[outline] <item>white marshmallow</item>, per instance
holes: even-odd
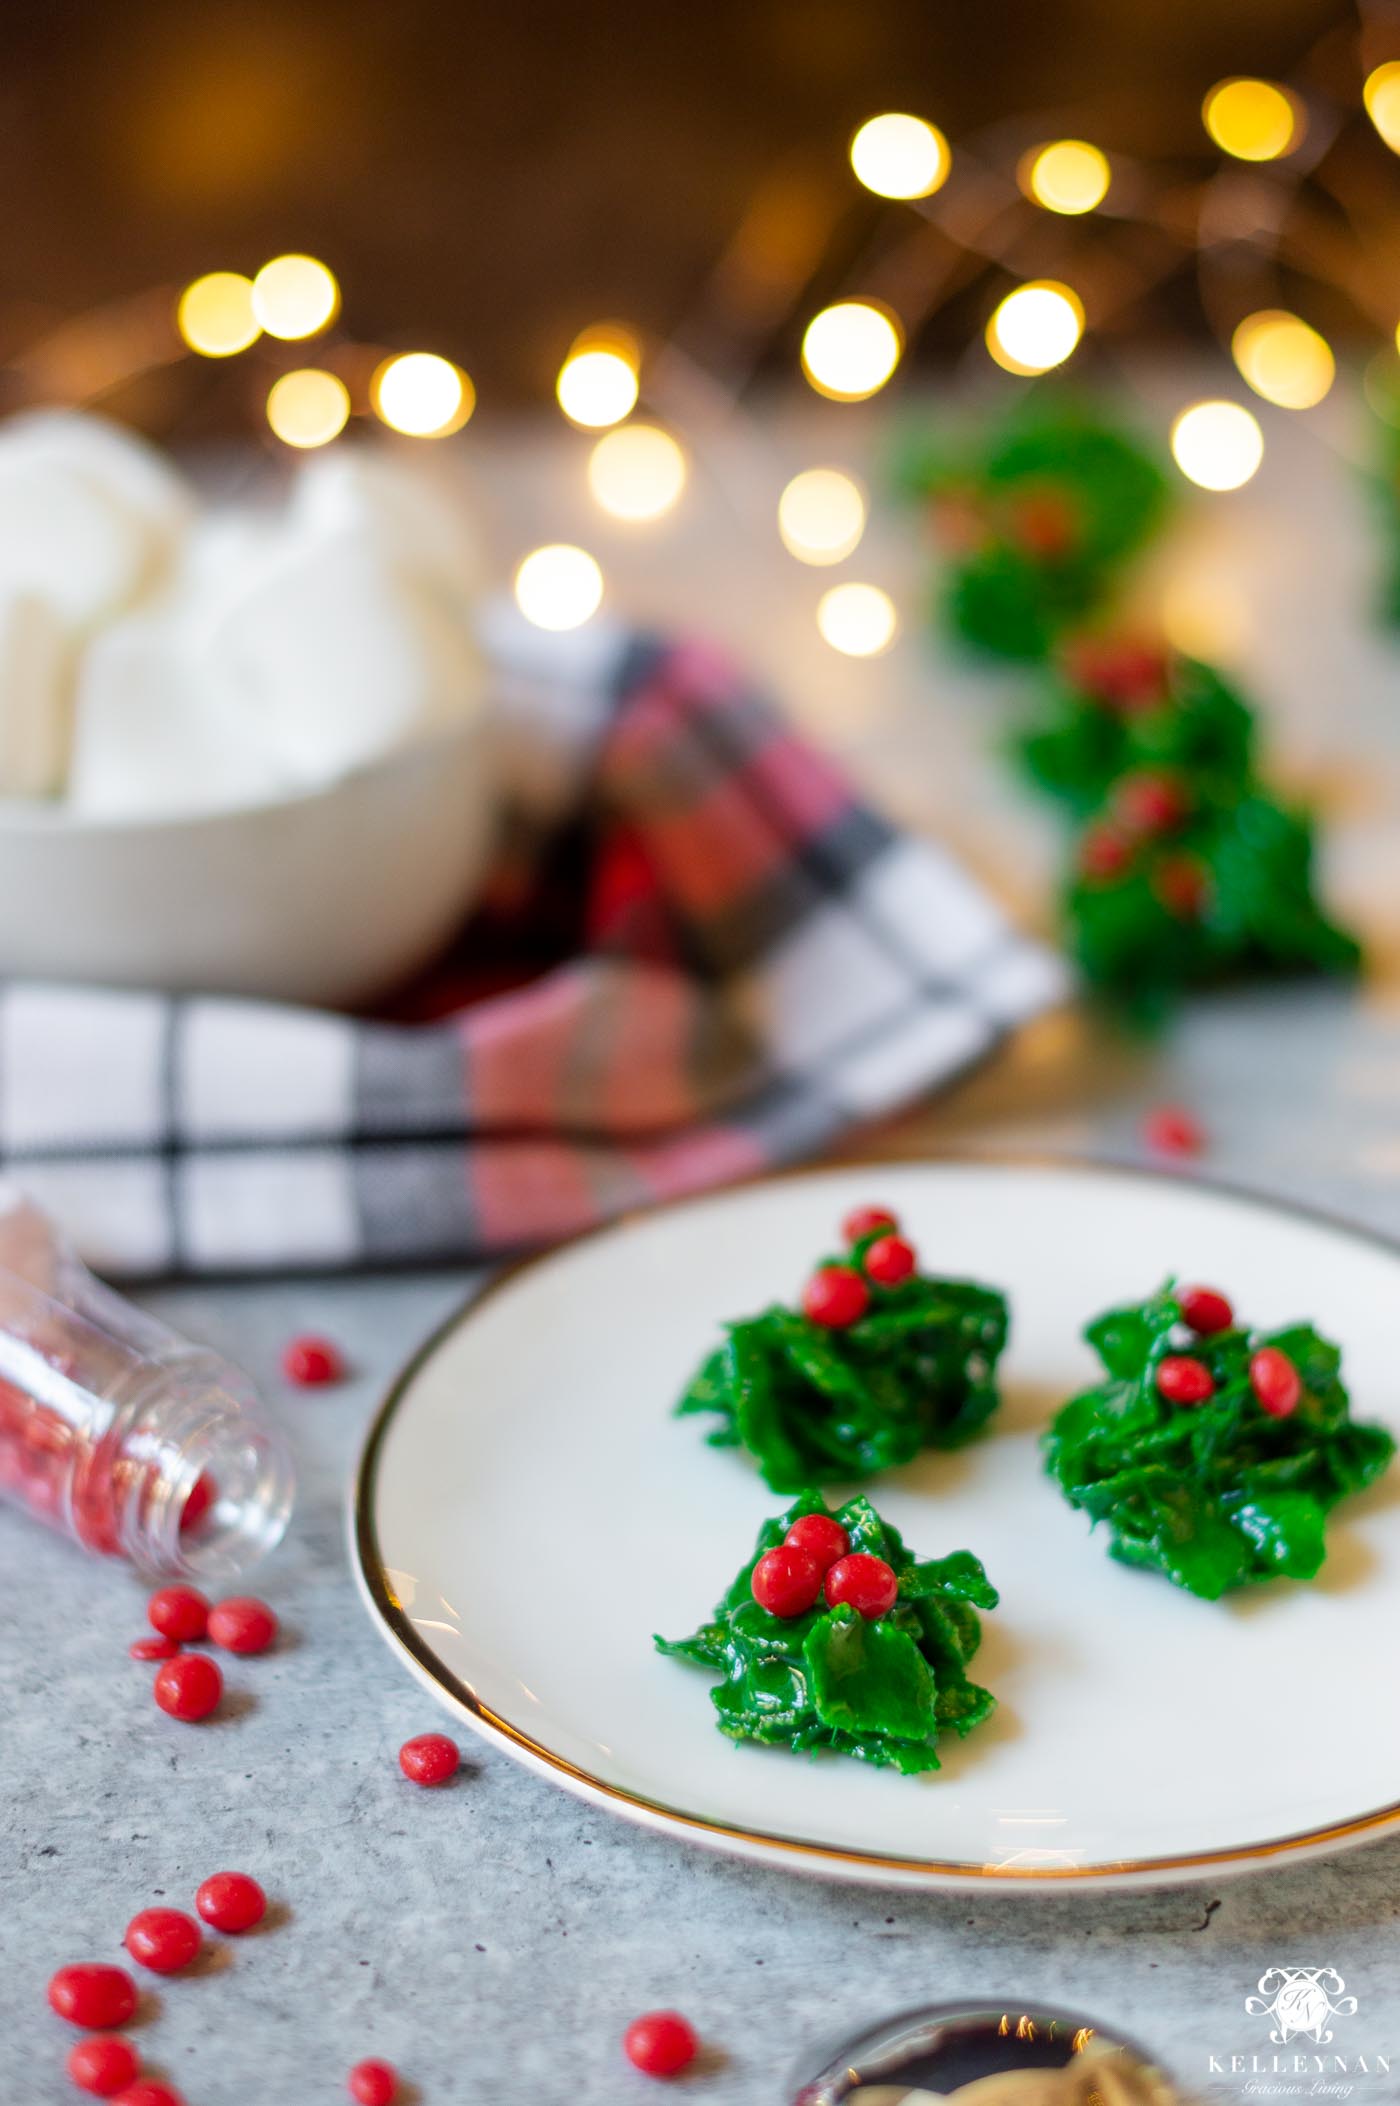
[[[444,728],[480,706],[482,670],[468,627],[430,588],[394,572],[354,530],[305,540],[283,549],[205,629],[199,643],[199,660],[250,737],[308,783],[327,781],[388,751]]]
[[[22,450],[0,448],[0,586],[37,594],[48,602],[71,631],[81,631],[130,607],[150,580],[155,547],[153,535],[141,517],[81,469]]]
[[[170,624],[148,617],[135,617],[111,626],[95,639],[83,657],[77,686],[68,795],[75,810],[87,816],[124,818],[202,812],[266,801],[288,792],[289,777],[199,683]]]
[[[208,511],[196,520],[181,546],[177,566],[160,604],[162,613],[168,611],[191,642],[197,645],[221,613],[284,558],[289,541],[281,514],[242,506]]]
[[[289,516],[293,527],[317,535],[345,530],[360,531],[383,557],[405,571],[433,582],[458,601],[476,595],[482,568],[479,545],[466,504],[425,461],[416,469],[382,451],[342,442],[314,455],[300,467],[293,489]]]
[[[146,524],[167,553],[172,552],[195,518],[194,492],[162,452],[127,427],[88,412],[49,409],[17,413],[0,425],[0,455],[26,455],[78,470]]]
[[[62,627],[47,604],[32,595],[0,588],[0,797],[45,797],[62,787],[69,739],[69,652]]]

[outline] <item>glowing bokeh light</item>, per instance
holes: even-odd
[[[1177,417],[1171,429],[1171,450],[1181,472],[1200,487],[1215,491],[1233,491],[1249,481],[1260,465],[1264,448],[1263,435],[1257,419],[1244,406],[1224,400],[1209,400],[1191,406]]]
[[[816,610],[817,626],[824,640],[834,649],[850,657],[869,657],[881,654],[893,642],[897,629],[897,616],[893,602],[883,590],[870,584],[850,582],[834,586],[822,595]]]
[[[1063,215],[1078,215],[1091,211],[1102,202],[1110,187],[1111,171],[1107,157],[1096,147],[1081,140],[1065,139],[1042,146],[1025,155],[1018,170],[1018,180],[1024,193],[1044,208]]]
[[[407,436],[438,438],[462,429],[475,408],[475,391],[469,377],[451,361],[432,353],[407,353],[393,356],[378,367],[371,381],[371,401],[377,415],[392,429]]]
[[[1160,606],[1161,624],[1167,639],[1178,652],[1210,662],[1236,663],[1249,641],[1252,626],[1249,604],[1237,587],[1217,574],[1185,574],[1167,583]]]
[[[606,433],[593,446],[588,465],[588,485],[597,504],[614,518],[629,522],[644,522],[661,517],[677,503],[685,487],[689,467],[684,449],[670,433],[651,424],[633,423]]]
[[[580,548],[565,543],[539,547],[524,558],[515,573],[514,592],[519,609],[534,626],[553,631],[565,631],[582,625],[595,613],[603,598],[604,583],[601,569],[593,557]]]
[[[1044,372],[1066,361],[1082,337],[1085,318],[1082,304],[1071,288],[1053,281],[1033,281],[1010,292],[996,307],[986,326],[986,345],[993,358],[1009,372],[1026,376]]]
[[[901,330],[887,310],[866,301],[843,301],[818,312],[804,333],[801,353],[803,370],[811,386],[831,400],[858,401],[873,395],[888,381],[899,361],[903,347]]]
[[[193,281],[182,294],[177,307],[177,327],[184,342],[194,353],[213,358],[229,357],[246,349],[263,333],[252,305],[252,282],[242,274],[222,271],[207,274]]]
[[[1372,70],[1364,85],[1363,98],[1367,112],[1378,134],[1392,151],[1400,154],[1400,60],[1391,60]]]
[[[252,311],[265,332],[282,340],[299,340],[315,334],[331,324],[339,310],[340,296],[337,281],[326,265],[307,255],[287,254],[265,264],[252,281]]]
[[[639,354],[635,341],[620,328],[603,326],[587,331],[576,339],[556,379],[556,396],[566,416],[577,426],[597,430],[622,421],[636,404],[639,392]]]
[[[905,113],[885,113],[869,120],[856,131],[849,148],[852,170],[865,188],[882,197],[909,200],[926,197],[938,190],[947,178],[952,160],[944,134],[921,118]]]
[[[267,420],[276,436],[286,444],[302,449],[322,446],[335,438],[343,429],[350,413],[350,396],[343,382],[335,375],[322,369],[306,368],[285,373],[271,386],[266,403]]]
[[[826,566],[840,561],[853,552],[863,536],[867,513],[865,496],[857,482],[843,472],[829,468],[814,468],[797,474],[782,491],[778,508],[778,527],[781,540],[790,554],[804,563]]]
[[[1232,333],[1232,355],[1243,378],[1258,395],[1278,406],[1296,410],[1312,408],[1324,398],[1335,380],[1335,357],[1325,339],[1300,318],[1284,310],[1264,310],[1245,318]]]
[[[1301,107],[1285,89],[1269,81],[1248,77],[1223,80],[1209,91],[1202,106],[1202,120],[1209,135],[1221,150],[1235,158],[1256,162],[1275,159],[1289,152],[1301,139],[1304,127]]]

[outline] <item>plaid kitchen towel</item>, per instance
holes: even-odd
[[[632,637],[544,640],[512,633],[498,651],[505,725],[525,764],[514,775],[536,822],[532,856],[505,859],[494,900],[432,983],[391,1018],[360,1018],[239,1000],[18,983],[0,989],[0,1150],[5,1168],[63,1223],[92,1262],[112,1276],[347,1267],[411,1260],[488,1258],[554,1240],[620,1213],[799,1158],[950,1077],[1065,987],[1060,962],[1013,931],[981,890],[940,850],[896,832],[715,653]]]

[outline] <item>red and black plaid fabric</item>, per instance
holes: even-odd
[[[483,908],[444,967],[385,1018],[359,1019],[234,1000],[12,985],[0,993],[0,1142],[8,1168],[64,1221],[92,1260],[115,1274],[334,1267],[431,1258],[487,1258],[565,1236],[616,1214],[797,1159],[943,1081],[1064,990],[1060,963],[1012,930],[982,890],[939,849],[897,832],[721,658],[705,649],[630,639],[599,667],[592,696],[572,682],[573,727],[592,711],[593,737],[570,804],[544,831],[518,828]],[[539,697],[553,675],[525,668],[512,684]]]

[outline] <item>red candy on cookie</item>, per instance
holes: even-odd
[[[1205,1402],[1214,1394],[1215,1382],[1207,1366],[1197,1358],[1185,1355],[1171,1355],[1163,1359],[1157,1367],[1156,1384],[1159,1392],[1166,1401],[1179,1405],[1194,1406]]]
[[[803,1548],[785,1544],[768,1551],[756,1562],[751,1581],[751,1591],[756,1602],[773,1616],[783,1619],[791,1619],[804,1614],[814,1606],[821,1591],[823,1571],[815,1556]]]
[[[825,1599],[831,1609],[843,1604],[855,1608],[864,1619],[874,1620],[886,1614],[893,1607],[898,1596],[898,1580],[893,1570],[886,1561],[867,1553],[855,1552],[840,1560],[830,1568],[825,1577]]]
[[[1234,1323],[1234,1313],[1230,1301],[1217,1291],[1207,1287],[1193,1286],[1178,1290],[1176,1297],[1183,1321],[1199,1336],[1210,1336],[1231,1329]]]
[[[814,1558],[823,1574],[836,1562],[850,1551],[850,1541],[847,1532],[838,1522],[823,1513],[799,1517],[788,1530],[784,1540],[786,1545],[804,1551]]]
[[[1281,1418],[1291,1416],[1297,1409],[1302,1397],[1302,1379],[1296,1367],[1281,1350],[1273,1347],[1263,1347],[1252,1356],[1249,1369],[1251,1386],[1261,1407],[1268,1415]]]
[[[880,1237],[868,1246],[864,1259],[864,1269],[869,1279],[882,1286],[894,1286],[908,1278],[916,1271],[917,1259],[913,1246],[904,1238],[892,1233]]]
[[[853,1267],[830,1265],[819,1268],[808,1281],[802,1292],[802,1308],[809,1321],[824,1328],[846,1328],[857,1322],[868,1310],[870,1299],[869,1289],[863,1277]]]

